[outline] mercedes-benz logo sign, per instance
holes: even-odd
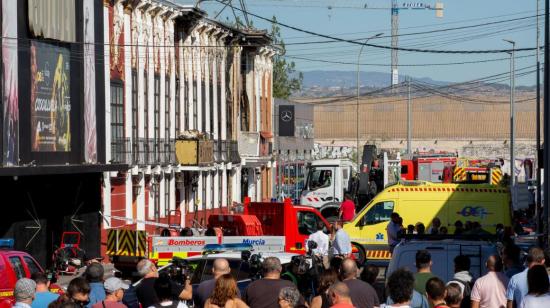
[[[288,122],[292,120],[293,116],[292,111],[286,110],[285,110],[281,112],[281,118],[284,122]]]

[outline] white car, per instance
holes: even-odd
[[[414,273],[417,271],[415,264],[416,252],[419,250],[426,250],[430,252],[433,265],[432,272],[444,281],[449,281],[454,275],[454,258],[459,254],[469,256],[471,263],[471,267],[470,272],[475,279],[487,273],[485,266],[485,262],[490,255],[498,254],[498,250],[496,245],[488,241],[450,239],[436,240],[414,240],[404,241],[397,245],[394,251],[386,273],[386,277],[399,268],[406,268]]]

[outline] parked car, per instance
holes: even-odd
[[[487,273],[485,266],[485,262],[490,255],[498,254],[498,248],[496,244],[489,241],[481,240],[445,239],[440,240],[412,239],[414,240],[404,241],[397,245],[395,249],[388,267],[386,277],[399,268],[404,267],[416,273],[415,258],[417,250],[426,250],[430,252],[433,264],[432,269],[432,273],[445,281],[449,281],[454,275],[454,265],[453,260],[458,255],[465,255],[469,257],[471,262],[471,267],[470,272],[475,279]]]

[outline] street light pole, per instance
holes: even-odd
[[[541,173],[541,169],[543,165],[541,151],[541,138],[540,129],[541,131],[540,114],[541,109],[540,102],[540,31],[539,22],[540,0],[536,0],[537,4],[536,19],[537,28],[536,35],[536,63],[537,67],[536,80],[536,141],[536,159],[537,163],[536,168],[536,203],[535,207],[536,227],[536,233],[541,234],[543,230],[541,207],[541,198],[542,194],[541,190],[542,184]],[[542,248],[542,238],[539,238],[539,244]]]
[[[366,39],[364,43],[361,47],[358,54],[357,67],[357,89],[356,112],[356,150],[357,168],[357,172],[360,172],[361,167],[361,159],[359,156],[359,146],[360,148],[359,141],[359,110],[360,88],[360,60],[363,49],[365,47],[369,40],[376,38],[382,35],[383,35],[383,33],[379,33]]]
[[[516,194],[514,193],[515,177],[515,157],[514,153],[515,131],[514,122],[515,111],[514,109],[515,91],[515,41],[509,40],[503,40],[513,45],[512,46],[512,50],[510,54],[510,174],[510,191],[512,199],[512,208],[515,208],[516,198]]]

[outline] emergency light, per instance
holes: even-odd
[[[13,248],[14,246],[14,239],[0,239],[0,248]]]
[[[247,251],[253,250],[253,246],[251,244],[237,243],[228,243],[226,244],[208,244],[203,247],[203,251],[217,252],[230,251],[234,251],[238,252]]]

